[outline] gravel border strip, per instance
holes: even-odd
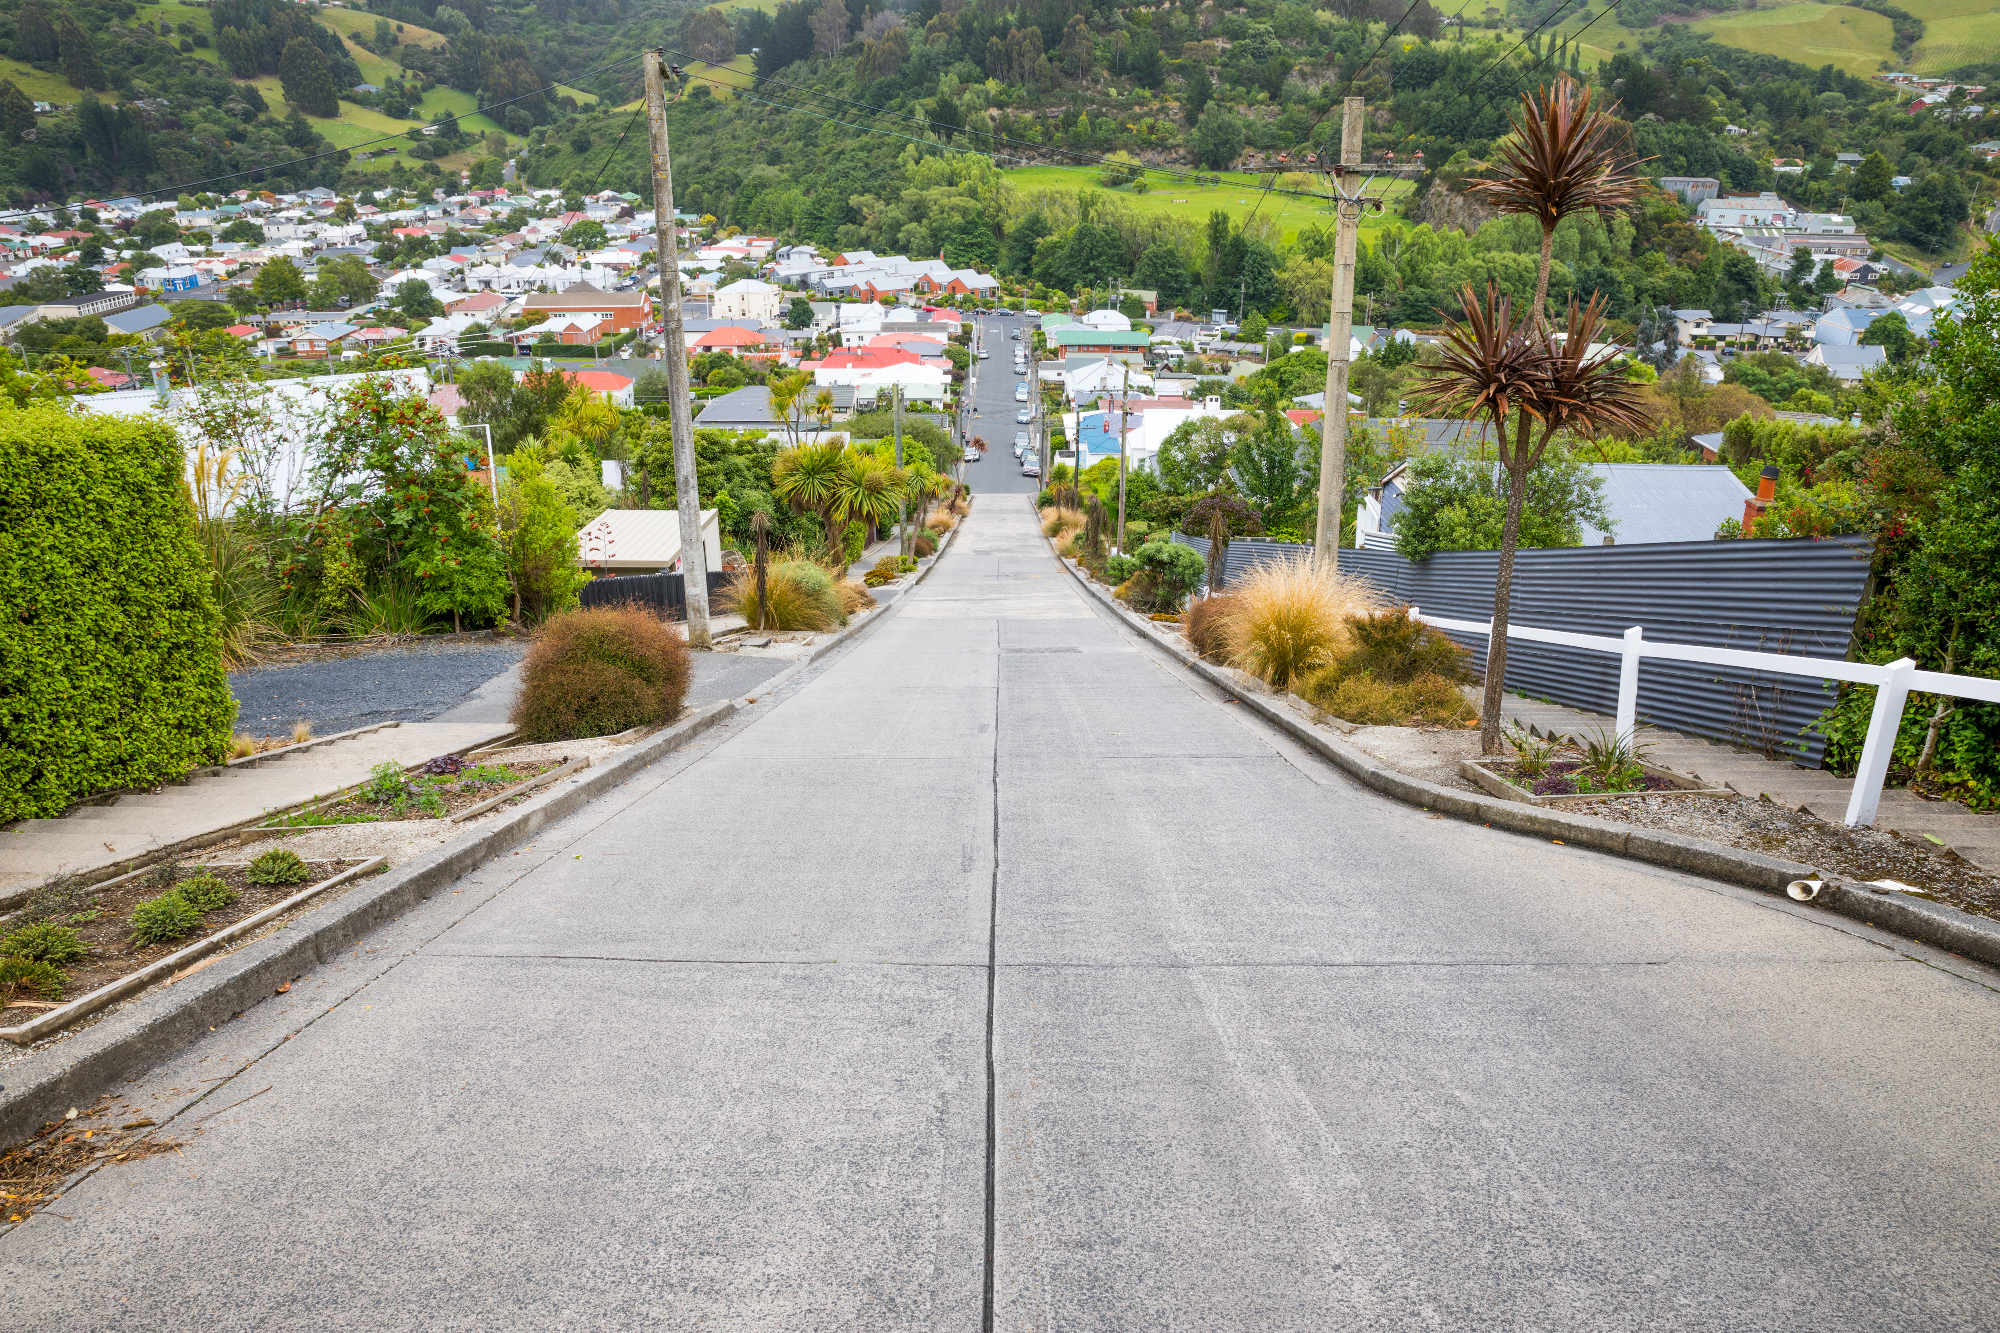
[[[71,1106],[85,1106],[114,1083],[160,1062],[211,1029],[238,1015],[374,929],[630,778],[647,766],[749,706],[744,699],[727,699],[708,705],[682,721],[639,740],[617,754],[409,864],[394,868],[260,941],[221,957],[203,970],[46,1049],[51,1058],[39,1068],[14,1067],[16,1079],[0,1089],[0,1145],[24,1141]],[[902,599],[848,626],[760,686],[756,698],[767,697],[852,638],[888,618]],[[955,526],[914,580],[919,584],[942,558],[960,528]]]
[[[1561,842],[1784,896],[1791,882],[1826,878],[1813,868],[1702,839],[1450,789],[1389,769],[1371,756],[1315,725],[1289,694],[1275,697],[1265,686],[1247,687],[1241,673],[1203,661],[1178,634],[1170,638],[1156,630],[1143,636],[1170,652],[1186,667],[1368,787],[1428,811]],[[2000,924],[1918,896],[1831,880],[1806,907],[1820,907],[1935,947],[2000,967]],[[1055,559],[1095,599],[1133,626],[1152,630],[1156,623],[1142,619],[1059,555]]]

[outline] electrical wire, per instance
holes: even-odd
[[[1394,26],[1388,29],[1374,51],[1363,61],[1358,62],[1350,73],[1339,97],[1334,99],[1316,116],[1300,140],[1310,153],[1313,134],[1336,105],[1343,105],[1361,71],[1374,63],[1388,43],[1400,30],[1422,0],[1412,0],[1411,4]],[[1243,225],[1246,232],[1260,210],[1264,200],[1270,193],[1273,178],[1267,180],[1265,189]]]

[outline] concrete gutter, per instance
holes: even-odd
[[[1792,882],[1825,878],[1809,867],[1707,840],[1448,788],[1395,771],[1312,721],[1312,708],[1291,694],[1275,694],[1260,680],[1201,659],[1178,633],[1169,636],[1122,604],[1068,560],[1055,557],[1090,595],[1196,673],[1266,721],[1370,788],[1426,810],[1784,896]],[[2000,965],[2000,923],[1918,896],[1831,881],[1810,904],[1988,964]]]
[[[526,841],[750,705],[748,698],[718,701],[661,730],[426,855],[357,886],[339,898],[170,986],[144,996],[124,1009],[0,1072],[0,1145],[22,1142],[72,1106],[86,1106],[107,1088],[167,1058],[207,1031],[243,1013],[283,985],[493,858]],[[847,626],[761,686],[756,697],[766,697],[858,634],[888,618],[902,600]],[[960,528],[954,527],[908,587],[921,582],[942,558]]]

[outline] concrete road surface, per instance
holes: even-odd
[[[73,1329],[1468,1330],[1971,1330],[1996,1326],[2000,1006],[1992,973],[1790,903],[1412,810],[1366,792],[1205,691],[1093,609],[1043,551],[1022,500],[988,497],[928,583],[817,671],[228,1024],[125,1093],[159,1115],[213,1090],[169,1125],[184,1151],[104,1170],[0,1241],[0,1312],[22,1327]]]

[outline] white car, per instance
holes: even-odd
[[[962,461],[968,463],[977,462],[981,460],[982,455],[978,450],[971,448],[966,448],[963,453],[962,457]]]
[[[978,359],[989,359],[990,355],[990,352],[983,348],[977,352]]]
[[[1014,396],[1015,402],[1024,403],[1028,401],[1029,397],[1026,383],[1018,385]]]
[[[1030,436],[1028,432],[1023,431],[1017,433],[1014,440],[1014,444],[1017,451],[1024,450],[1030,447]]]

